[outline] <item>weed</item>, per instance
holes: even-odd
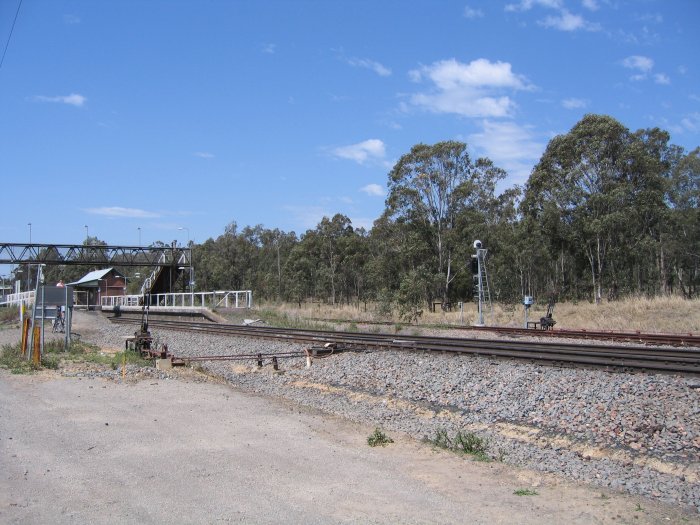
[[[21,351],[20,344],[13,345],[4,345],[0,351],[0,368],[6,369],[15,374],[22,374],[31,373],[39,368],[30,361],[21,355]]]
[[[638,502],[635,509],[635,512],[643,512],[645,510]]]
[[[0,308],[0,323],[11,323],[19,321],[19,308],[15,306],[11,307]]]
[[[395,442],[377,427],[371,435],[367,439],[367,444],[372,447],[381,446],[387,446],[385,445]]]
[[[458,431],[455,436],[451,438],[446,430],[442,429],[438,429],[432,439],[426,438],[423,440],[437,447],[458,453],[472,456],[478,461],[489,461],[490,459],[486,452],[487,445],[487,441],[471,432],[466,432]],[[499,450],[503,457],[505,453]]]
[[[346,331],[351,332],[359,332],[359,329],[356,323],[355,324],[354,322],[349,324]]]
[[[538,495],[538,492],[534,490],[526,489],[519,489],[515,491],[512,493],[518,496],[531,496]]]
[[[506,449],[500,448],[498,450],[498,454],[496,458],[497,461],[500,462],[505,462],[505,459],[507,454],[505,450]]]
[[[600,496],[602,500],[609,500],[610,498],[611,497],[603,493],[602,492]]]

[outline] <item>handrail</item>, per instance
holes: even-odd
[[[138,295],[105,296],[101,297],[101,307],[112,308],[119,306],[142,306],[144,297],[149,298],[149,308],[168,307],[196,307],[215,308],[219,307],[244,309],[252,307],[252,291],[248,290],[238,291],[191,292]]]

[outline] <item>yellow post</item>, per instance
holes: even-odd
[[[41,357],[41,340],[40,327],[35,325],[34,330],[34,346],[33,351],[32,360],[35,365],[40,365]]]
[[[31,319],[29,317],[25,317],[22,329],[21,352],[22,357],[27,357],[28,353],[28,348],[27,350],[29,331],[31,323]]]

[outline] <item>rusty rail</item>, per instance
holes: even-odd
[[[332,343],[344,345],[348,348],[366,348],[447,352],[524,360],[530,361],[621,369],[636,369],[694,374],[700,374],[700,349],[665,349],[611,345],[602,345],[543,342],[532,342],[459,338],[445,338],[418,336],[407,338],[398,338],[390,334],[384,334],[306,330],[163,320],[152,320],[149,326],[164,329],[191,331],[219,335],[273,339],[291,342],[319,344]],[[136,322],[123,318],[111,318],[115,322]],[[210,359],[206,356],[201,356],[201,360]]]

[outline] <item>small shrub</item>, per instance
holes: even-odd
[[[359,332],[359,329],[356,323],[353,322],[348,325],[347,330],[349,332]]]
[[[538,495],[538,492],[533,490],[527,489],[519,489],[515,491],[512,493],[518,496],[531,496]]]
[[[486,453],[487,441],[471,432],[466,432],[458,431],[452,439],[446,430],[442,429],[438,429],[432,439],[426,437],[424,440],[436,447],[462,454],[466,454],[472,456],[479,461],[487,461],[490,459]]]
[[[381,446],[385,446],[388,444],[393,443],[393,440],[389,437],[377,427],[371,435],[367,439],[367,444],[372,447]]]

